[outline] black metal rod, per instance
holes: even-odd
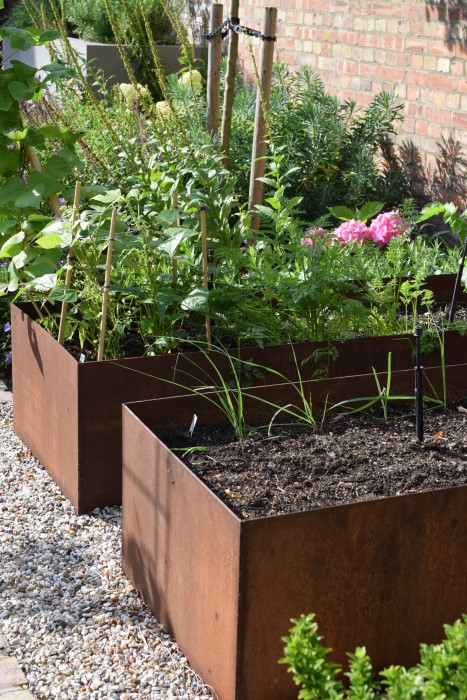
[[[448,317],[449,322],[453,322],[457,308],[459,290],[462,278],[463,271],[466,257],[467,253],[467,236],[466,238],[463,250],[455,283],[453,295],[450,309]]]
[[[420,363],[421,345],[421,337],[423,332],[421,327],[417,326],[414,334],[416,339],[416,355],[415,378],[415,404],[416,426],[416,434],[419,442],[422,442],[424,438],[423,401],[423,376],[422,372],[423,368]]]

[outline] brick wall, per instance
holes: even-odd
[[[398,130],[397,155],[408,171],[412,182],[413,194],[423,199],[452,198],[463,206],[467,206],[467,6],[465,0],[416,0],[412,2],[356,0],[249,0],[240,7],[241,24],[258,29],[262,27],[262,8],[266,5],[278,7],[276,59],[296,68],[305,65],[313,67],[331,92],[344,99],[354,99],[362,106],[367,105],[381,89],[393,93],[405,104],[404,121]],[[240,37],[241,63],[247,74],[252,69],[246,38]],[[223,16],[228,16],[229,7],[226,3]],[[256,39],[253,43],[257,50],[260,42]]]

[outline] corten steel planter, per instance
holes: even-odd
[[[172,378],[176,365],[180,372],[175,378],[185,385],[190,381],[181,371],[194,372],[193,362],[207,370],[208,364],[201,352],[111,361],[79,363],[47,332],[36,323],[34,309],[28,304],[12,305],[13,389],[15,430],[45,467],[78,512],[87,512],[97,507],[121,504],[121,403],[177,395],[185,391],[154,377]],[[339,354],[335,360],[327,360],[327,343],[301,343],[294,346],[298,365],[318,351],[320,356],[316,361],[309,360],[300,368],[304,380],[326,373],[330,376],[368,373],[372,367],[379,371],[386,369],[388,352],[392,352],[393,370],[413,367],[412,351],[414,340],[411,335],[373,338],[358,338],[332,344]],[[296,366],[291,345],[241,349],[241,356],[279,371],[292,380],[296,379]],[[452,364],[467,362],[467,338],[461,338],[457,332],[448,332],[445,339],[446,361]],[[253,377],[254,383],[277,383],[280,379],[264,370],[261,377]],[[425,366],[439,364],[439,352],[422,358]],[[193,380],[193,385],[206,384],[206,376],[199,372],[199,381]],[[229,372],[225,359],[219,358],[220,364]]]
[[[130,404],[123,407],[123,568],[148,605],[175,637],[194,669],[216,690],[220,700],[295,700],[298,692],[284,666],[276,662],[284,654],[281,639],[289,630],[290,618],[314,611],[327,646],[333,647],[332,659],[346,665],[346,652],[364,643],[377,670],[394,663],[412,665],[418,662],[420,642],[435,643],[443,638],[443,623],[455,621],[467,608],[467,557],[467,486],[457,487],[241,521],[157,438],[157,431],[187,427],[196,412],[199,425],[223,424],[223,417],[201,397],[192,395]],[[328,384],[312,394],[323,397],[327,389],[335,397],[369,389],[372,376],[319,381],[312,384]],[[462,394],[467,390],[467,366],[448,368],[448,388]],[[254,389],[264,396],[274,396],[284,402],[292,398],[289,387],[272,386]],[[395,390],[405,391],[413,386],[413,372],[399,372],[392,375]],[[257,404],[258,418],[264,419],[266,407]],[[440,375],[430,370],[430,379],[437,384]],[[331,391],[331,383],[342,385]]]

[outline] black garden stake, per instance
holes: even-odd
[[[422,333],[423,332],[421,327],[417,325],[414,335],[416,339],[416,355],[415,378],[415,402],[416,424],[416,432],[419,442],[422,442],[424,437],[423,412],[423,381],[422,372],[423,368],[420,363],[420,349]]]
[[[450,309],[448,316],[448,321],[453,323],[457,307],[458,295],[464,267],[464,265],[467,253],[467,237],[466,237],[462,254],[460,261],[454,289],[453,296]]]

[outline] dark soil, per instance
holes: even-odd
[[[179,452],[183,460],[240,518],[265,516],[435,489],[467,484],[467,400],[444,412],[426,413],[424,422],[425,436],[422,444],[416,439],[414,414],[391,417],[386,424],[381,417],[358,413],[342,415],[329,420],[324,428],[315,430],[296,427],[285,437],[267,438],[266,431],[256,430],[241,440],[232,440],[232,434],[217,433],[211,429],[205,434],[195,432],[192,439],[173,434],[160,437],[171,446],[210,445],[207,451]]]

